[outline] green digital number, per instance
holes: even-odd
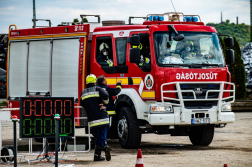
[[[42,128],[43,124],[43,120],[39,118],[38,118],[34,120],[34,130],[35,128],[34,133],[36,135],[42,135],[43,131],[42,129],[43,127]],[[37,128],[39,128],[38,126],[40,126],[40,132],[41,133],[37,133]],[[41,125],[37,125],[37,121],[41,121],[40,122],[39,124]]]
[[[31,135],[32,130],[31,129],[31,125],[30,127],[31,123],[31,120],[29,119],[24,119],[23,122],[23,135],[27,135],[25,136]],[[29,133],[26,133],[26,128],[29,127]],[[29,122],[28,125],[26,124],[27,120]]]
[[[64,123],[65,127],[64,125],[64,130],[65,134],[71,134],[72,132],[72,127],[71,129],[72,125],[72,119],[70,118],[65,118]],[[67,131],[66,127],[67,125],[71,125],[69,127],[70,131],[69,129],[70,132],[65,132]],[[68,121],[69,119],[69,123]],[[66,121],[67,121],[67,122],[66,123]]]
[[[62,123],[63,125],[63,120],[61,118],[59,121],[59,128],[60,126],[58,134],[61,135],[59,134],[64,134],[63,130],[63,126]],[[56,119],[55,121],[55,134],[56,132]]]
[[[50,118],[45,118],[44,121],[44,134],[47,135],[51,135],[52,133],[52,119]],[[49,123],[51,125],[48,125],[48,121]],[[48,131],[49,128],[49,133]]]

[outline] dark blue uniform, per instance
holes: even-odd
[[[112,60],[107,57],[109,56],[104,56],[100,54],[97,58],[97,62],[102,66],[113,66],[113,61]]]
[[[121,83],[117,83],[116,86],[116,88],[110,88],[109,86],[102,84],[98,83],[98,86],[105,89],[108,92],[109,96],[109,102],[106,107],[107,107],[106,110],[107,108],[108,115],[112,115],[116,114],[115,110],[114,99],[113,101],[113,96],[115,96],[119,94],[121,90]]]

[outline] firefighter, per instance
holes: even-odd
[[[149,53],[150,55],[149,48],[147,46],[143,46],[143,45],[141,42],[140,45],[136,46],[133,46],[133,48],[139,48],[140,50],[140,61],[139,65],[140,67],[145,65],[143,64],[150,64],[150,60],[149,55],[150,57]]]
[[[202,60],[202,63],[205,64],[211,64],[211,62],[207,59],[211,59],[211,56],[209,54],[205,55],[202,54],[198,52],[197,47],[195,46],[198,46],[191,41],[185,41],[184,44],[184,49],[181,53],[181,58],[185,60],[190,60],[195,59]]]
[[[184,44],[183,42],[184,48],[181,53],[181,58],[185,60],[190,60],[196,58],[196,52],[194,50],[194,45],[192,41],[187,40],[186,42],[185,40]]]
[[[92,134],[95,138],[95,144],[94,161],[101,161],[105,160],[105,158],[101,156],[101,151],[104,150],[105,152],[105,156],[107,161],[111,160],[110,150],[111,151],[110,147],[107,144],[107,134],[109,126],[109,118],[105,107],[109,102],[109,96],[107,92],[102,88],[99,87],[95,85],[96,83],[96,76],[92,74],[91,74],[86,77],[86,84],[87,84],[86,88],[82,91],[81,96],[81,105],[85,110],[87,114],[89,125],[91,129]]]
[[[119,94],[121,90],[122,89],[121,84],[122,81],[120,80],[117,82],[116,87],[117,88],[111,88],[108,86],[107,85],[107,81],[104,75],[102,75],[97,78],[97,80],[98,86],[102,88],[105,88],[109,95],[109,102],[107,106],[106,105],[107,109],[108,115],[112,115],[116,114],[115,110],[114,99],[113,101],[113,96],[115,96]]]
[[[109,59],[109,48],[108,44],[104,43],[102,43],[102,45],[101,43],[99,47],[100,53],[100,54],[97,59],[98,63],[102,66],[111,66],[112,68],[113,64],[113,60]]]

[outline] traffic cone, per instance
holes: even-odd
[[[141,149],[138,149],[137,158],[135,167],[144,167],[142,155]]]
[[[224,167],[228,167],[228,165],[226,164],[224,164]]]

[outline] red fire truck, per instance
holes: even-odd
[[[61,25],[54,27],[19,29],[9,30],[9,41],[7,69],[8,84],[8,108],[19,108],[19,97],[29,96],[75,97],[75,107],[80,105],[80,95],[85,86],[85,79],[88,74],[105,75],[109,86],[114,87],[118,80],[122,80],[122,90],[115,100],[116,111],[110,112],[110,136],[119,138],[119,142],[123,148],[135,148],[140,145],[142,133],[170,134],[172,136],[189,136],[193,145],[209,145],[212,141],[215,128],[222,128],[228,123],[235,122],[235,116],[231,109],[231,104],[235,99],[234,85],[231,81],[231,77],[227,67],[234,62],[233,39],[229,37],[225,38],[225,42],[229,47],[226,51],[228,56],[226,62],[215,28],[204,25],[199,16],[191,15],[185,15],[181,13],[166,13],[162,14],[149,14],[142,25],[125,25],[103,26],[95,28],[91,33],[89,23],[81,23],[77,25]],[[108,56],[113,62],[112,66],[100,63],[96,60],[100,54],[100,45],[105,43],[108,49]],[[75,108],[75,117],[85,116],[85,109]],[[86,127],[88,122],[76,120],[75,126]],[[19,115],[19,111],[12,111],[13,115]]]

